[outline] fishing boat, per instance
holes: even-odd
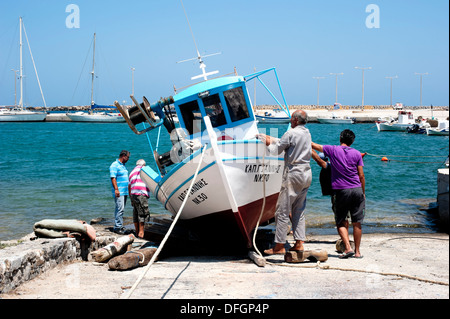
[[[400,111],[398,113],[398,120],[384,121],[376,121],[376,124],[378,131],[401,131],[406,132],[408,127],[412,127],[415,123],[415,121],[412,112]]]
[[[317,117],[317,121],[320,123],[325,124],[354,124],[355,120],[354,118],[346,117],[340,117],[333,113],[331,116],[332,117]]]
[[[259,114],[255,114],[256,119],[261,123],[264,124],[277,124],[290,123],[290,113],[288,109],[287,108],[287,113],[283,110],[279,108],[277,108],[270,111],[264,111],[263,115]]]
[[[439,121],[438,126],[437,128],[427,128],[426,131],[427,135],[447,136],[449,136],[449,121],[447,120],[445,121]]]
[[[93,59],[91,75],[91,106],[88,112],[79,111],[74,113],[70,112],[66,113],[66,116],[73,122],[81,122],[112,123],[116,123],[125,122],[125,120],[119,112],[95,112],[95,109],[111,109],[116,110],[115,106],[97,105],[94,101],[94,90],[95,68],[95,59],[96,37],[96,33],[94,33],[93,44]]]
[[[7,108],[5,107],[0,109],[0,122],[37,122],[44,121],[46,117],[47,113],[46,112],[42,112],[27,110],[24,108],[23,97],[23,53],[22,49],[23,45],[23,32],[25,32],[25,37],[28,43],[28,38],[24,26],[22,17],[20,17],[19,20],[20,37],[19,44],[20,66],[19,71],[20,97],[19,104],[15,105],[11,108]],[[31,52],[31,48],[29,44],[27,45],[30,49],[30,53],[36,74],[44,105],[46,108],[45,98],[44,98],[38,75],[36,66]]]
[[[181,209],[180,220],[184,220],[196,234],[208,234],[217,238],[238,239],[239,243],[248,247],[252,246],[251,235],[257,224],[273,220],[281,183],[284,162],[283,155],[273,155],[268,153],[266,145],[256,138],[258,132],[258,121],[255,117],[247,88],[247,83],[271,71],[278,78],[275,68],[268,69],[245,76],[235,74],[208,80],[203,63],[199,54],[200,66],[205,80],[173,95],[150,104],[145,96],[141,104],[132,96],[135,106],[127,108],[115,102],[116,106],[123,116],[131,129],[138,135],[146,134],[151,130],[165,128],[170,135],[172,148],[163,153],[154,149],[150,142],[151,150],[154,156],[155,168],[144,166],[141,177],[157,200],[171,213],[176,216]],[[173,104],[179,120],[179,127],[175,128],[169,108]],[[136,126],[141,123],[145,123],[141,131]],[[157,146],[162,136],[158,132]],[[198,175],[192,182],[197,169]],[[284,106],[278,105],[287,109],[285,100]],[[280,93],[284,96],[279,84]]]

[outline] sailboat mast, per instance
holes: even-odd
[[[94,92],[94,88],[95,68],[95,55],[96,37],[96,33],[94,33],[94,37],[93,52],[93,60],[92,73],[91,71],[92,77],[91,94],[91,107],[94,103],[93,96]]]
[[[22,32],[22,23],[23,25],[22,17],[20,17],[20,38],[19,45],[20,51],[19,49],[20,55],[20,77],[19,75],[20,81],[20,98],[19,105],[22,110],[23,106],[23,58],[22,49],[23,45]]]

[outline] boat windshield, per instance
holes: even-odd
[[[180,108],[185,126],[191,135],[201,132],[206,129],[199,106],[197,100],[194,100],[181,105],[180,104]]]
[[[244,119],[249,118],[249,113],[244,94],[242,87],[238,87],[233,89],[228,90],[223,92],[228,109],[231,119],[234,122]]]
[[[209,96],[202,99],[205,109],[206,114],[210,117],[211,123],[213,127],[217,127],[226,124],[226,120],[223,108],[220,99],[219,94],[216,94]]]
[[[204,109],[204,113],[210,118],[212,126],[214,128],[237,122],[249,118],[250,116],[243,89],[242,87],[237,87],[232,89],[231,89],[206,96],[200,99],[198,99],[179,105],[185,127],[191,136],[192,135],[205,131],[206,127],[202,117],[202,108]]]

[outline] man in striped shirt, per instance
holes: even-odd
[[[114,215],[115,219],[113,231],[118,234],[125,234],[123,226],[123,216],[124,210],[129,193],[128,172],[125,166],[126,162],[128,161],[130,156],[130,151],[122,150],[117,160],[111,164],[110,169],[110,175],[112,187],[112,191],[113,197],[115,201],[115,211]]]
[[[148,205],[149,192],[150,192],[145,183],[141,180],[140,173],[142,169],[146,164],[145,160],[141,159],[136,162],[136,166],[131,173],[129,179],[130,191],[130,195],[131,201],[133,208],[133,220],[135,227],[137,235],[140,239],[144,237],[144,228],[145,222],[149,222],[150,216]]]

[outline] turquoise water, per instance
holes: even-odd
[[[154,167],[153,159],[146,136],[135,135],[126,124],[72,123],[44,123],[0,123],[0,172],[0,240],[15,239],[32,232],[32,227],[35,222],[48,218],[60,219],[75,218],[89,221],[98,217],[112,218],[114,210],[109,177],[109,165],[115,160],[122,149],[131,151],[131,157],[127,166],[130,172],[138,158],[143,158]],[[315,142],[323,144],[338,144],[340,131],[349,126],[357,135],[354,147],[361,151],[376,155],[384,155],[399,161],[383,162],[377,156],[365,156],[365,165],[367,202],[364,232],[436,232],[435,218],[419,207],[424,203],[434,202],[437,194],[437,169],[441,167],[448,154],[449,137],[418,135],[396,132],[378,132],[374,124],[336,125],[311,124],[307,125]],[[312,161],[313,183],[308,194],[307,213],[307,233],[335,233],[330,197],[322,196],[318,179],[320,168]],[[285,131],[286,125],[260,125],[261,130],[279,136]],[[151,213],[164,213],[162,206],[153,198],[150,205]],[[169,150],[169,143],[160,144],[160,153]],[[128,202],[125,216],[132,216],[132,209]],[[152,131],[149,138],[154,141],[158,132]],[[410,156],[398,158],[391,155]],[[167,136],[163,129],[161,134]]]

